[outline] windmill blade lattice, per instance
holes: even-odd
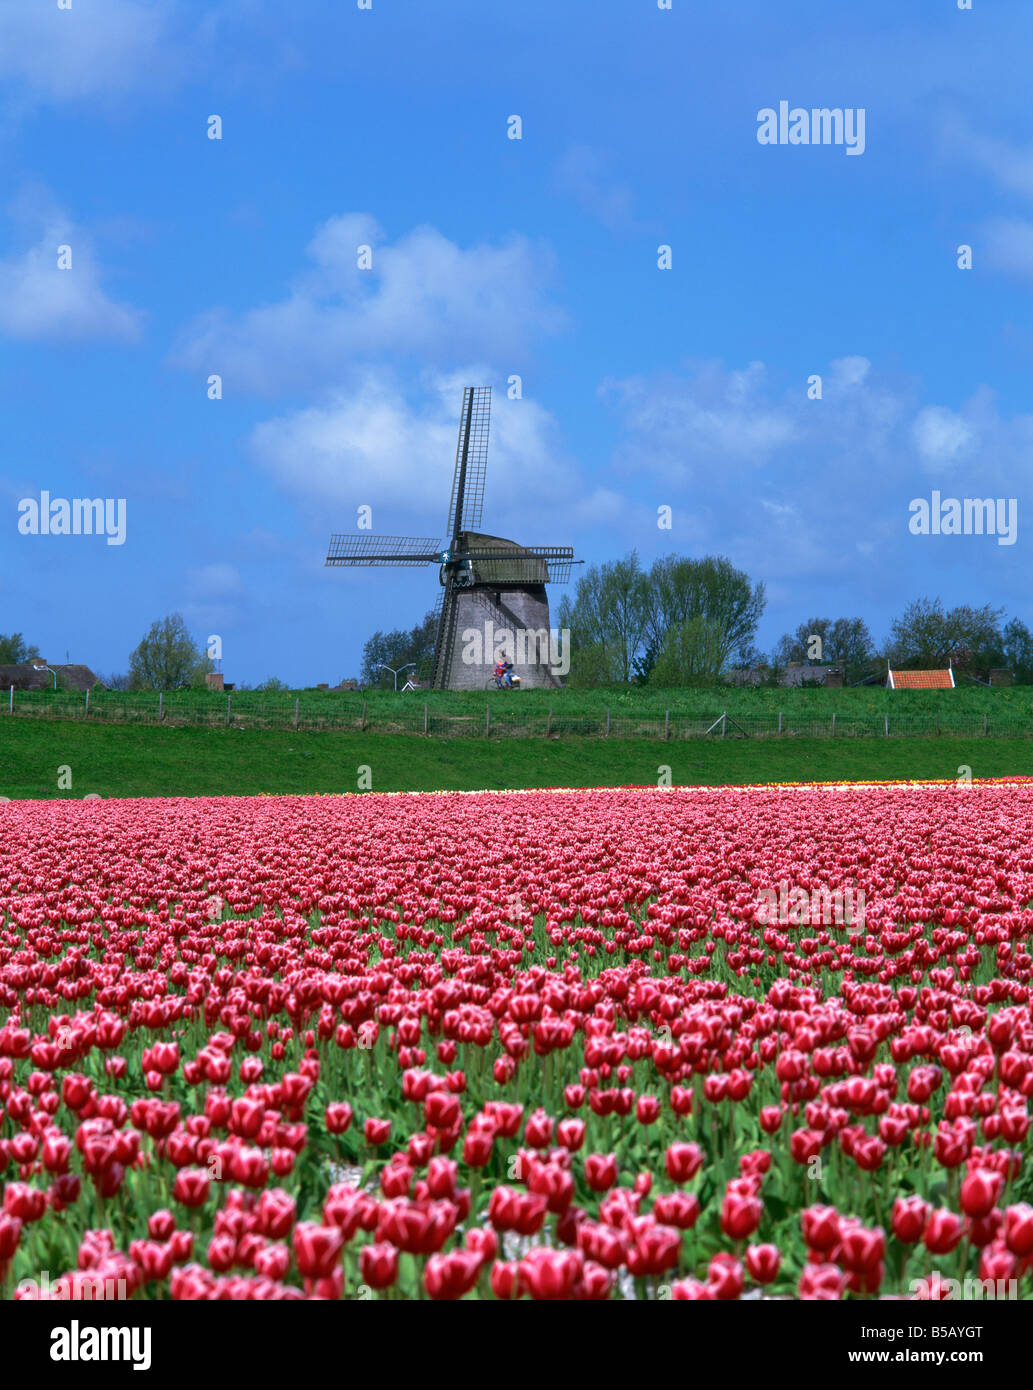
[[[452,538],[462,531],[478,531],[481,525],[484,488],[487,464],[491,393],[491,387],[466,387],[464,393],[446,535]]]
[[[331,536],[325,564],[329,566],[368,566],[415,567],[439,562],[442,547],[439,541],[433,538],[386,536],[359,533],[355,534],[336,534]]]

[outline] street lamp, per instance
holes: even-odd
[[[394,690],[397,694],[397,675],[410,667],[415,669],[417,663],[408,663],[402,667],[396,669],[384,664],[381,665],[380,669],[392,672],[394,680]]]

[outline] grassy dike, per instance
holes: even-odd
[[[104,797],[183,796],[354,792],[359,789],[359,768],[369,766],[373,791],[384,791],[656,784],[661,765],[670,765],[672,782],[680,785],[766,782],[956,778],[966,765],[974,778],[1033,775],[1033,741],[1007,738],[904,738],[651,740],[553,739],[439,739],[408,735],[104,725],[16,718],[0,719],[0,797],[75,800],[93,791]],[[72,788],[59,790],[59,768],[71,769]]]

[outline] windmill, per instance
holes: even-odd
[[[431,538],[338,534],[331,536],[326,566],[407,568],[438,564],[441,590],[435,609],[437,624],[430,683],[437,689],[484,689],[489,683],[497,651],[506,650],[523,687],[558,687],[563,683],[553,669],[559,658],[552,648],[546,583],[567,582],[574,560],[572,547],[525,546],[480,531],[488,445],[491,387],[466,387],[464,391],[445,542]]]

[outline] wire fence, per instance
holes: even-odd
[[[191,692],[135,693],[109,692],[27,692],[11,689],[0,695],[0,715],[82,720],[91,722],[269,729],[329,730],[416,734],[438,737],[610,738],[668,740],[703,738],[805,737],[880,738],[926,736],[985,736],[1030,737],[1033,724],[1018,711],[983,712],[971,710],[861,714],[799,714],[793,711],[748,715],[718,711],[703,715],[671,711],[613,715],[610,710],[572,714],[553,708],[541,713],[521,709],[518,703],[486,703],[482,711],[466,707],[452,713],[420,702],[385,709],[352,696],[282,699],[247,693],[201,696]]]

